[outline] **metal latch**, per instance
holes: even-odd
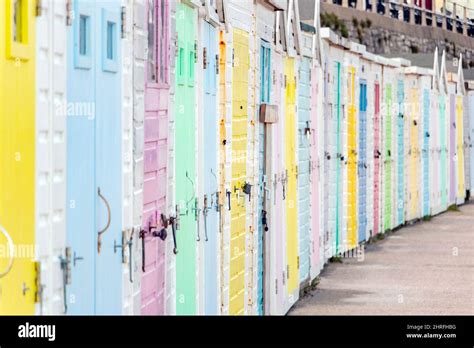
[[[127,7],[123,6],[121,8],[121,37],[123,40],[126,36],[126,16],[126,8]]]

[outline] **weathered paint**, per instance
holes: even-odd
[[[310,102],[311,94],[311,83],[310,78],[311,58],[303,57],[299,63],[298,106],[298,202],[297,206],[298,214],[298,234],[299,240],[298,247],[299,269],[299,281],[302,282],[309,279],[310,259],[310,179],[309,175],[310,157],[310,138],[311,134],[310,119],[310,114],[311,106]]]
[[[384,200],[384,231],[388,230],[392,228],[392,179],[392,112],[393,114],[392,105],[392,83],[386,83],[384,92],[385,100],[385,110],[386,110],[384,122],[384,172],[384,194],[383,192]]]
[[[36,54],[35,50],[36,34],[35,4],[31,1],[16,2],[17,8],[12,1],[3,1],[0,7],[0,135],[1,142],[0,151],[0,244],[3,250],[9,250],[8,237],[17,246],[35,246],[35,196],[35,88]],[[0,284],[2,291],[0,299],[0,314],[17,314],[30,315],[34,313],[35,294],[37,290],[35,284],[35,265],[33,261],[34,254],[27,257],[15,258],[9,268],[11,259],[3,256],[0,265],[0,272],[6,273],[0,280]],[[14,21],[21,24],[16,28]],[[15,27],[18,36],[14,36]],[[30,289],[23,293],[23,289]]]
[[[216,69],[217,42],[218,38],[216,28],[207,22],[203,22],[202,28],[203,42],[203,46],[206,50],[206,66],[203,72],[204,95],[203,100],[204,121],[203,136],[204,145],[202,149],[203,153],[203,166],[204,194],[202,203],[203,205],[204,235],[201,239],[205,241],[204,252],[204,273],[204,313],[208,315],[215,315],[219,313],[218,298],[218,266],[217,262],[218,257],[219,229],[219,211],[218,193],[219,189],[217,176],[218,172],[218,150],[217,146],[218,142],[217,138],[218,132],[217,128],[218,124],[217,115],[217,78]]]
[[[397,170],[397,176],[396,213],[396,225],[402,225],[405,221],[405,140],[405,128],[404,101],[405,97],[404,92],[404,84],[403,80],[398,80],[397,93],[398,112],[397,119],[397,164],[396,162]]]
[[[381,148],[380,129],[380,84],[377,82],[375,82],[374,89],[374,227],[373,234],[376,235],[380,232],[379,228],[380,224],[380,195],[381,161],[380,159],[382,150]]]
[[[358,221],[359,225],[358,234],[358,244],[365,240],[366,236],[367,222],[367,146],[367,84],[366,80],[360,80],[359,99],[359,138],[358,151],[359,157],[358,166]]]
[[[422,212],[423,216],[428,216],[430,213],[430,199],[429,195],[430,191],[430,162],[429,151],[430,135],[429,131],[430,105],[430,92],[428,89],[424,88],[422,92],[423,94],[423,112],[422,116],[423,124],[422,140],[423,138],[422,151],[423,179],[423,190],[422,188],[423,196],[423,208]]]
[[[456,159],[455,159],[457,167],[457,193],[456,202],[459,204],[464,202],[466,196],[465,183],[464,158],[464,148],[463,144],[464,140],[463,102],[463,95],[456,95],[455,101],[456,127],[455,138],[456,136]]]
[[[197,15],[196,10],[185,4],[179,3],[176,8],[176,29],[178,37],[177,48],[175,98],[175,161],[176,193],[175,198],[178,209],[177,213],[179,220],[178,228],[176,232],[177,245],[176,264],[176,314],[196,314],[196,249],[197,227],[196,221],[198,216],[196,192],[195,187],[196,182],[195,135],[196,114],[195,109],[196,98],[195,83],[195,61],[196,57],[195,42]]]
[[[48,0],[41,3],[43,9],[41,16],[37,17],[36,54],[37,58],[36,81],[37,96],[36,101],[36,201],[36,232],[38,259],[41,265],[40,279],[43,288],[40,303],[37,307],[37,313],[43,315],[64,313],[64,286],[62,270],[58,261],[65,254],[66,232],[66,117],[64,108],[52,107],[50,105],[63,106],[67,104],[66,95],[67,84],[66,77],[66,63],[67,51],[66,38],[67,34],[65,1],[58,1]],[[53,96],[55,100],[54,104],[52,100]]]
[[[358,239],[357,230],[357,163],[358,159],[357,146],[357,122],[356,117],[357,111],[356,102],[356,86],[355,67],[350,66],[348,70],[348,91],[347,89],[348,100],[347,111],[348,109],[347,128],[347,210],[347,244],[344,248],[353,249],[357,244]]]
[[[144,245],[141,290],[141,314],[164,314],[165,268],[165,243],[160,238],[153,236],[153,232],[159,232],[163,227],[161,215],[166,219],[167,166],[168,132],[169,82],[168,69],[168,51],[169,39],[168,35],[169,21],[169,14],[168,1],[161,2],[149,0],[147,4],[148,44],[148,55],[146,63],[145,100],[144,133],[144,158],[143,213],[142,217]]]
[[[296,131],[296,114],[295,110],[296,98],[296,89],[295,60],[292,58],[286,58],[284,64],[284,69],[286,85],[285,102],[285,171],[286,197],[285,201],[286,211],[286,243],[287,265],[287,288],[290,305],[296,301],[299,287],[298,278],[298,245],[297,222],[297,164],[296,155],[297,147],[295,129]]]
[[[233,32],[233,57],[232,80],[233,85],[232,92],[232,139],[231,143],[232,149],[232,172],[231,195],[230,203],[231,207],[230,267],[229,314],[244,314],[245,270],[246,214],[246,198],[242,189],[246,181],[247,144],[248,100],[247,96],[249,83],[249,34],[242,30],[236,28]]]
[[[67,242],[72,250],[72,282],[67,291],[69,314],[120,314],[122,310],[121,279],[121,253],[115,251],[114,245],[121,242],[121,166],[121,104],[109,102],[121,100],[121,85],[120,2],[102,2],[85,1],[75,3],[75,16],[68,35],[68,104],[88,107],[76,108],[78,114],[68,118],[67,123],[68,140],[67,191],[68,209],[67,232]]]

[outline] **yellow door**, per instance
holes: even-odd
[[[225,293],[224,288],[229,284],[224,284],[225,274],[225,263],[224,251],[226,251],[224,234],[225,232],[225,221],[228,221],[224,214],[227,212],[226,202],[224,201],[226,198],[226,147],[226,105],[227,101],[226,88],[226,51],[225,32],[220,30],[219,35],[219,116],[219,171],[219,202],[220,206],[219,213],[220,213],[219,220],[220,225],[219,228],[221,234],[220,243],[221,263],[219,267],[221,279],[221,308],[223,308],[225,303],[224,299]]]
[[[34,129],[35,115],[35,1],[23,0],[1,0],[0,5],[0,175],[0,244],[2,252],[0,256],[0,314],[33,314],[36,290],[35,283],[34,254],[35,250],[34,227],[34,193],[35,133]],[[13,253],[8,246],[13,246]],[[14,244],[8,243],[8,239]]]
[[[357,244],[357,227],[356,204],[356,189],[357,167],[356,136],[356,117],[355,84],[355,67],[349,67],[349,83],[347,92],[349,97],[348,110],[348,137],[347,141],[348,147],[348,180],[347,184],[348,192],[348,210],[347,235],[348,241],[347,241],[349,249],[354,248]]]
[[[249,37],[248,33],[241,30],[235,29],[233,33],[233,42],[234,52],[232,76],[233,81],[232,96],[232,161],[231,208],[230,274],[230,287],[229,314],[244,314],[245,267],[245,251],[246,219],[245,194],[242,189],[246,181],[248,102],[249,48]]]
[[[464,200],[465,196],[464,170],[464,152],[463,141],[464,137],[463,132],[463,96],[456,96],[456,133],[457,149],[458,181],[458,193],[457,195],[459,199]]]
[[[285,101],[285,158],[286,180],[286,196],[285,201],[287,221],[286,225],[287,239],[287,259],[288,263],[287,270],[287,276],[288,280],[287,285],[288,292],[291,297],[299,287],[298,280],[298,247],[297,243],[298,239],[297,232],[297,169],[296,155],[297,147],[295,132],[296,130],[296,117],[295,106],[296,98],[295,63],[293,58],[286,58],[284,69],[286,86]]]

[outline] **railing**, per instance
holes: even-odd
[[[412,24],[433,27],[437,27],[464,35],[474,37],[474,9],[466,7],[452,1],[447,0],[443,0],[443,7],[438,11],[425,8],[425,0],[419,0],[417,4],[406,3],[406,0],[322,0],[325,2],[359,10],[375,13]],[[436,1],[432,0],[432,6],[434,6]]]

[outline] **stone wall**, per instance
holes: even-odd
[[[430,27],[411,24],[374,13],[366,12],[322,2],[321,7],[321,13],[332,13],[336,15],[338,19],[343,21],[347,28],[348,36],[351,40],[366,45],[368,51],[377,54],[410,53],[432,53],[437,46],[441,53],[445,48],[448,60],[463,53],[464,67],[474,67],[474,38],[435,27]]]

